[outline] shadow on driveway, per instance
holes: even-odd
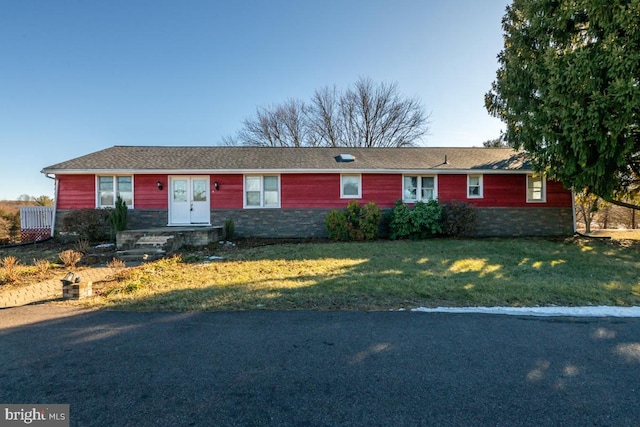
[[[637,392],[640,388],[640,319],[608,319],[534,318],[484,315],[393,312],[341,312],[279,311],[156,313],[101,311],[84,311],[47,305],[40,305],[0,310],[0,403],[69,403],[71,426],[164,426],[257,425],[292,426],[527,425],[636,425],[640,417]]]

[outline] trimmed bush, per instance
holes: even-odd
[[[344,210],[333,210],[325,217],[325,225],[327,229],[330,240],[340,241],[344,241],[349,240],[349,234],[347,222],[347,212]]]
[[[390,236],[391,239],[399,239],[408,238],[412,233],[411,211],[408,205],[399,200],[395,204],[394,209],[391,211],[389,224]]]
[[[449,201],[442,204],[443,211],[441,220],[442,228],[442,233],[446,235],[455,237],[468,235],[472,235],[476,230],[478,214],[476,207],[468,203],[456,201]]]
[[[431,200],[427,202],[417,201],[412,209],[405,203],[398,199],[391,214],[390,226],[390,239],[403,239],[407,238],[414,239],[422,239],[436,235],[442,231],[440,222],[441,218],[442,209],[437,200]]]
[[[325,223],[330,239],[338,241],[361,240],[373,240],[378,238],[379,227],[382,216],[381,210],[374,202],[370,202],[362,208],[356,199],[348,203],[346,210],[333,210],[325,217]]]
[[[373,202],[368,202],[361,211],[361,216],[359,224],[360,230],[365,241],[366,240],[374,240],[378,238],[381,219],[382,219],[382,210]]]
[[[94,242],[104,241],[109,239],[110,231],[110,226],[108,218],[110,211],[105,209],[92,209],[88,208],[69,211],[63,216],[61,227],[61,231],[76,234],[78,238]]]

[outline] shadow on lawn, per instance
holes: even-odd
[[[250,280],[223,286],[217,285],[213,278],[199,287],[169,290],[145,296],[138,294],[119,300],[112,300],[108,307],[113,309],[218,310],[275,309],[309,309],[324,310],[347,309],[369,310],[411,308],[422,306],[477,306],[590,305],[640,305],[640,284],[637,277],[638,248],[624,248],[600,242],[586,241],[554,242],[532,239],[521,240],[451,240],[403,241],[375,243],[346,243],[304,246],[296,245],[282,245],[249,250],[243,254],[248,269],[253,261],[280,260],[291,264],[291,271],[277,278],[257,275]],[[354,261],[347,267],[336,267],[334,271],[315,274],[301,271],[297,263],[323,260],[328,258],[347,259]],[[204,275],[208,266],[201,266]]]

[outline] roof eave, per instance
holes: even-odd
[[[493,174],[508,174],[531,173],[533,170],[529,168],[507,169],[498,169],[476,168],[463,169],[419,168],[387,169],[365,169],[347,168],[335,169],[328,168],[324,169],[43,169],[41,173],[46,174],[69,175],[92,174],[104,174],[113,175],[136,174],[144,175],[155,174],[195,175],[212,174],[275,174],[296,173],[305,174],[318,173],[322,174],[337,173],[396,174],[400,173],[405,174],[410,173],[433,174],[466,174],[470,173]]]

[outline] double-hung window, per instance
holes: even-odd
[[[483,198],[483,175],[467,175],[467,186],[468,190],[467,195],[468,198]]]
[[[279,176],[275,175],[268,175],[264,176],[245,176],[245,181],[244,185],[245,189],[245,207],[250,208],[276,208],[280,207],[280,191]]]
[[[132,208],[133,200],[133,180],[132,176],[97,176],[97,185],[98,189],[97,194],[97,207],[102,208],[115,207],[115,202],[118,196],[124,201],[128,208]]]
[[[342,174],[341,177],[340,198],[362,198],[362,192],[361,175],[357,174]]]
[[[527,202],[546,202],[546,185],[544,177],[540,175],[533,175],[529,174],[531,175],[527,175]]]
[[[403,199],[405,202],[428,201],[437,198],[437,191],[436,176],[417,176],[405,175],[403,178]]]

